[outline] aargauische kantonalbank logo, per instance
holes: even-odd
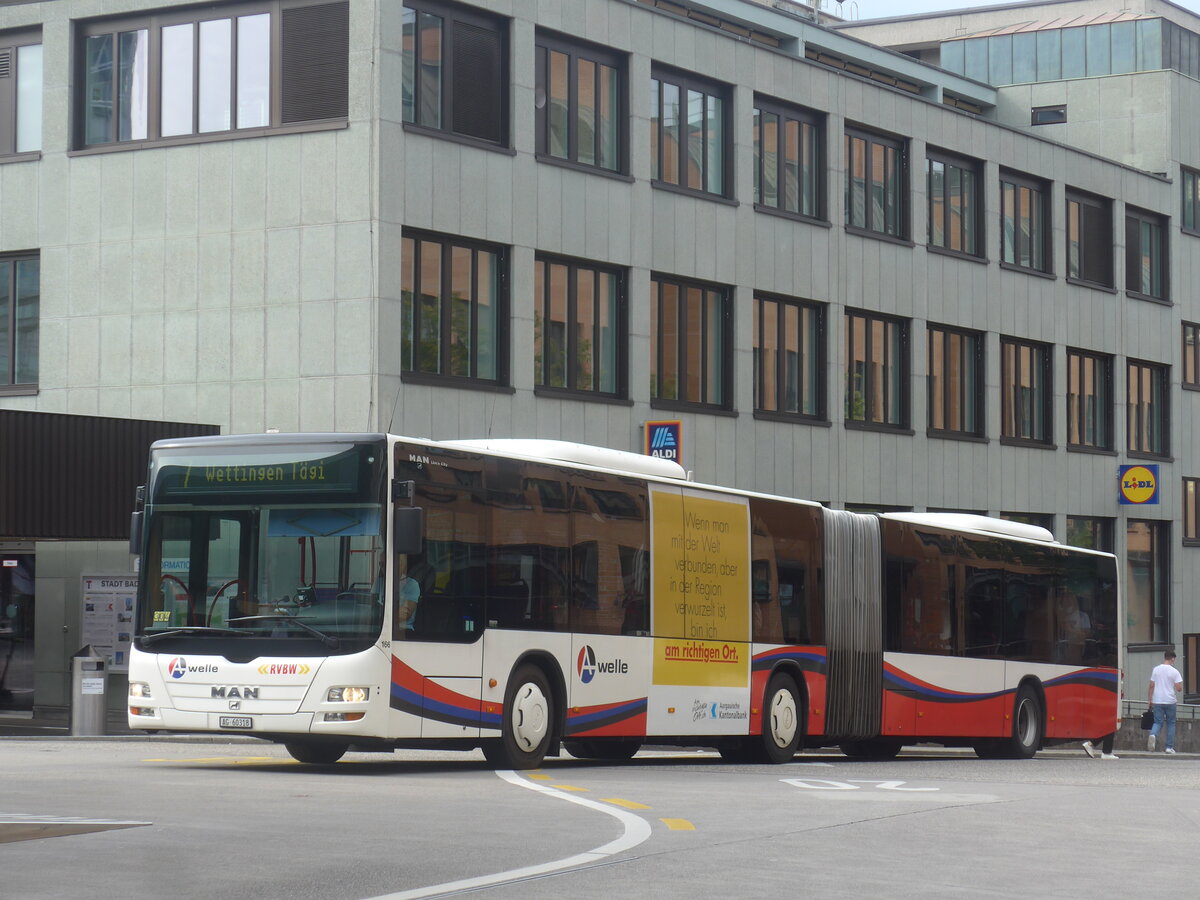
[[[628,674],[628,663],[619,658],[598,662],[594,650],[589,645],[585,645],[581,648],[577,661],[577,671],[580,681],[584,684],[588,684],[599,674]]]

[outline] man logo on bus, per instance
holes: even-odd
[[[580,679],[583,684],[591,683],[597,672],[595,652],[590,646],[586,645],[581,648],[577,662],[577,671]]]
[[[171,677],[175,679],[179,679],[183,677],[187,670],[186,660],[183,658],[176,658],[171,660],[168,666],[168,671]]]

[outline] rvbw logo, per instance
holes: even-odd
[[[585,685],[589,683],[599,674],[628,674],[628,663],[619,658],[598,663],[595,652],[590,646],[586,645],[581,648],[577,661],[577,672],[581,682]]]

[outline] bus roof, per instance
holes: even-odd
[[[881,517],[922,525],[958,531],[967,530],[1046,543],[1055,543],[1054,535],[1047,529],[1040,526],[975,514],[953,513],[893,513],[883,513]]]
[[[439,446],[504,454],[540,460],[567,462],[634,474],[687,481],[687,471],[679,464],[670,460],[627,451],[566,441],[545,439],[494,438],[490,439],[439,441]]]

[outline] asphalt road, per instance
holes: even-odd
[[[553,759],[534,772],[493,772],[477,755],[403,751],[392,755],[350,754],[336,766],[315,769],[292,762],[280,747],[247,741],[0,739],[0,898],[260,898],[264,900],[356,900],[452,896],[494,898],[911,897],[1060,898],[1196,895],[1200,830],[1200,757],[1128,754],[1115,761],[1090,760],[1077,750],[1045,751],[1032,761],[984,761],[968,753],[916,749],[886,763],[851,761],[836,753],[809,752],[782,766],[729,766],[711,752],[651,749],[622,765]]]

